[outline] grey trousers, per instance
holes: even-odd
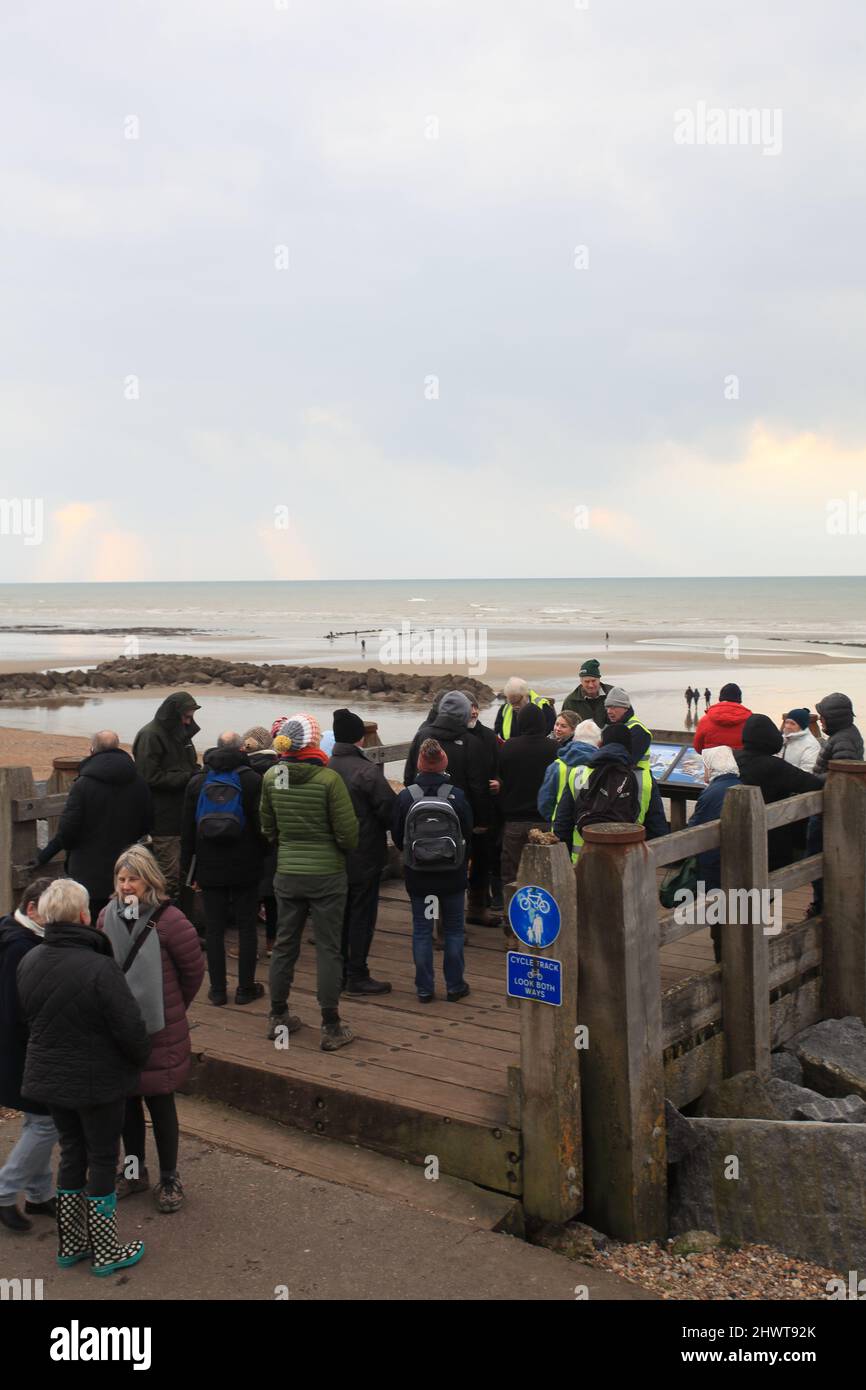
[[[322,1009],[338,1009],[343,977],[342,934],[345,903],[347,894],[347,878],[345,872],[323,875],[275,874],[274,888],[278,912],[276,933],[270,967],[270,992],[272,1005],[282,1006],[287,1003],[300,950],[302,931],[308,915],[312,916],[317,964],[317,1000]]]

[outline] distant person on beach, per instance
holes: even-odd
[[[864,751],[863,739],[854,721],[853,705],[850,697],[840,692],[834,692],[817,702],[816,709],[822,735],[818,756],[814,768],[814,775],[824,782],[832,760],[862,760]],[[823,820],[821,816],[810,817],[807,828],[806,855],[810,856],[821,852],[823,845]],[[813,899],[806,916],[817,916],[823,908],[823,879],[813,881]]]
[[[695,698],[695,692],[690,684],[686,689],[684,693],[687,704],[687,709],[690,714],[692,700]]]
[[[466,858],[473,825],[470,803],[459,788],[451,784],[446,749],[436,740],[428,737],[420,745],[417,758],[417,776],[396,797],[391,832],[396,847],[404,852],[406,890],[411,902],[416,993],[420,1003],[432,1003],[435,997],[433,922],[439,921],[443,945],[443,968],[448,1002],[455,1003],[471,992],[464,975],[464,910],[467,881]]]
[[[21,1011],[16,980],[18,965],[30,951],[41,945],[44,938],[45,924],[38,911],[39,898],[52,882],[50,878],[37,878],[26,887],[15,913],[0,920],[0,1106],[23,1113],[20,1135],[0,1171],[0,1224],[13,1233],[26,1233],[32,1229],[31,1215],[57,1216],[51,1156],[58,1137],[56,1128],[47,1107],[21,1097],[21,1087],[29,1031]],[[25,1195],[25,1215],[19,1211],[16,1200],[20,1191]]]
[[[366,643],[365,639],[361,639],[361,650],[363,656],[366,652]]]
[[[55,879],[40,896],[37,910],[45,928],[43,943],[20,962],[17,974],[18,993],[29,1036],[21,1087],[23,1096],[49,1109],[59,1134],[60,1150],[56,1199],[58,1242],[57,1263],[64,1268],[89,1258],[92,1273],[103,1277],[136,1263],[145,1252],[142,1240],[121,1244],[117,1236],[115,1174],[127,1097],[137,1089],[151,1046],[142,1012],[113,953],[111,940],[90,921],[88,889],[70,879]]]
[[[584,841],[580,830],[586,815],[590,824],[596,820],[617,819],[610,807],[625,802],[633,807],[634,815],[629,814],[629,823],[644,824],[648,840],[668,834],[668,826],[659,792],[648,767],[642,768],[635,764],[635,732],[623,723],[608,724],[601,733],[601,745],[590,762],[573,767],[569,772],[555,815],[553,829],[558,839],[567,845],[576,864]],[[605,810],[595,809],[597,793],[601,795]]]
[[[719,702],[711,706],[698,722],[693,743],[696,752],[700,753],[706,748],[725,745],[735,750],[743,746],[743,729],[752,712],[742,704],[742,693],[740,687],[734,683],[729,683],[721,688]]]
[[[480,747],[484,761],[484,771],[492,797],[489,808],[487,828],[472,834],[470,855],[467,904],[465,919],[467,923],[491,928],[501,924],[501,881],[499,875],[502,835],[502,821],[498,795],[499,752],[502,746],[494,731],[480,722],[480,709],[477,701],[473,696],[470,700],[469,735]],[[495,907],[497,891],[500,896]]]
[[[187,1011],[202,983],[204,968],[198,936],[192,924],[168,898],[164,877],[153,855],[144,846],[134,846],[119,857],[115,872],[115,892],[96,924],[111,942],[114,956],[141,1011],[152,1048],[133,1093],[126,1101],[123,1131],[124,1162],[116,1177],[117,1200],[146,1190],[150,1187],[145,1150],[145,1103],[152,1124],[159,1165],[159,1180],[152,1192],[157,1211],[167,1215],[178,1211],[184,1202],[184,1190],[177,1172],[179,1132],[175,1093],[184,1087],[190,1072],[191,1047]]]
[[[238,933],[238,983],[234,997],[235,1005],[246,1005],[263,996],[265,987],[255,981],[259,892],[264,860],[269,846],[260,831],[259,814],[262,774],[252,767],[241,736],[232,730],[221,733],[215,747],[204,752],[203,768],[190,779],[185,792],[181,841],[181,875],[184,880],[191,874],[202,895],[205,921],[210,1003],[218,1007],[227,1003],[225,932],[232,925]]]
[[[391,992],[391,983],[371,977],[368,961],[377,919],[379,891],[387,850],[386,830],[390,827],[396,795],[386,779],[382,765],[371,762],[362,751],[365,734],[364,720],[357,714],[344,707],[333,712],[333,725],[335,741],[328,766],[343,779],[348,790],[359,827],[357,848],[346,855],[347,891],[341,942],[346,994],[364,996],[385,994]]]
[[[769,804],[799,793],[822,789],[823,780],[796,767],[776,756],[783,748],[783,735],[770,718],[762,714],[751,714],[742,727],[742,746],[734,751],[742,784],[760,787],[764,802]],[[800,821],[768,831],[769,870],[774,870],[790,863],[802,854],[806,841],[806,822]]]
[[[776,756],[806,772],[813,772],[821,749],[820,740],[811,732],[809,727],[811,716],[808,707],[797,707],[783,715],[781,727],[783,746]]]
[[[705,688],[704,693],[705,711],[709,709],[710,704],[711,700],[711,692],[709,688]]]
[[[630,696],[622,687],[612,687],[605,698],[605,710],[609,724],[616,724],[620,723],[629,729],[631,736],[630,746],[634,764],[636,768],[649,771],[650,766],[649,751],[653,733],[637,717],[632,706]]]
[[[50,861],[61,847],[66,853],[67,873],[89,889],[91,919],[95,920],[113,892],[113,872],[118,853],[151,832],[153,813],[151,793],[130,755],[119,746],[119,736],[115,731],[105,730],[92,736],[89,756],[80,763],[78,776],[69,791],[56,834],[35,861],[41,866]]]
[[[260,916],[264,919],[266,938],[266,954],[270,957],[276,933],[277,910],[273,879],[276,869],[276,847],[266,841],[258,892]],[[268,769],[277,763],[277,755],[273,749],[273,733],[263,726],[253,726],[243,734],[243,745],[251,767],[261,778]],[[282,716],[277,725],[277,730],[284,720]]]
[[[551,732],[556,715],[554,701],[530,688],[526,681],[518,677],[510,677],[506,682],[504,689],[504,702],[497,712],[493,730],[502,741],[506,741],[514,733],[516,715],[522,707],[530,703],[539,707],[543,712],[545,719],[545,732]]]
[[[720,819],[725,796],[730,787],[740,783],[739,771],[733,752],[726,744],[707,748],[701,755],[704,766],[706,786],[697,799],[694,810],[688,822],[689,828]],[[716,848],[698,854],[698,878],[704,882],[706,893],[721,888],[720,849]],[[719,924],[710,925],[716,963],[721,962],[721,928]]]
[[[348,884],[345,857],[358,847],[359,824],[343,777],[327,766],[327,756],[320,750],[321,729],[314,716],[303,712],[286,719],[273,743],[279,760],[263,777],[260,810],[261,828],[266,837],[277,842],[277,871],[274,882],[278,906],[277,934],[270,966],[270,1007],[267,1036],[274,1041],[300,1029],[302,1021],[287,1010],[306,917],[312,916],[317,966],[317,996],[321,1012],[321,1050],[334,1051],[353,1042],[354,1032],[339,1017],[339,1001],[343,979],[342,935]]]
[[[478,832],[488,829],[492,812],[490,782],[488,775],[488,759],[478,738],[471,735],[468,728],[472,707],[470,698],[458,689],[443,693],[415,735],[404,767],[403,784],[409,786],[415,781],[418,768],[417,761],[422,743],[431,738],[442,745],[446,752],[450,779],[467,797]]]
[[[180,840],[185,788],[198,767],[192,740],[200,730],[193,716],[200,707],[188,692],[173,692],[160,705],[153,720],[137,733],[133,746],[133,755],[138,771],[150,788],[153,805],[152,850],[165,877],[170,897],[177,900],[180,892]]]
[[[538,796],[546,771],[556,757],[556,746],[548,736],[544,712],[537,706],[528,702],[518,712],[515,731],[499,752],[499,803],[504,823],[501,862],[501,875],[504,885],[516,879],[522,852],[531,830],[545,823],[538,807]]]
[[[573,711],[581,722],[592,718],[601,729],[606,722],[604,704],[605,698],[612,687],[600,680],[600,665],[596,659],[586,659],[579,670],[579,684],[563,702],[563,712]]]
[[[556,760],[547,768],[537,800],[539,813],[551,826],[570,770],[574,767],[583,766],[592,761],[601,742],[602,731],[594,719],[588,719],[577,724],[570,736],[558,743]],[[568,721],[577,718],[573,711],[565,711],[557,718],[557,725],[562,721]]]

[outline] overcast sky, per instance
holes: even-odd
[[[864,148],[866,144],[866,11],[861,0],[727,0],[587,0],[409,0],[5,0],[0,27],[2,79],[2,499],[42,500],[45,539],[25,545],[8,506],[0,543],[0,580],[467,576],[866,573]],[[762,109],[765,131],[750,143],[704,144],[711,110]],[[827,532],[828,502],[863,501],[863,535]]]

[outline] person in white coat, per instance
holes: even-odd
[[[795,708],[783,716],[781,730],[783,737],[783,746],[777,756],[806,772],[812,773],[820,750],[820,742],[809,730],[810,712],[807,708]]]

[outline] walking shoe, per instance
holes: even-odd
[[[32,1223],[18,1210],[17,1205],[14,1203],[0,1207],[0,1223],[9,1230],[16,1233],[25,1233],[32,1229]]]
[[[464,982],[458,991],[447,991],[447,998],[448,1002],[457,1002],[471,993],[468,983]]]
[[[353,1042],[355,1034],[343,1021],[332,1024],[323,1024],[321,1028],[321,1050],[334,1051]]]
[[[418,994],[417,997],[420,1004],[428,1004],[434,1001],[435,996],[432,994]]]
[[[348,982],[344,987],[344,992],[349,996],[380,995],[391,992],[392,988],[390,983],[377,980],[369,976],[364,979]]]
[[[60,1267],[68,1267],[91,1256],[91,1247],[87,1223],[87,1200],[83,1189],[77,1190],[57,1189],[56,1214],[58,1241],[56,1261]]]
[[[165,1214],[176,1212],[184,1204],[184,1191],[179,1178],[175,1174],[175,1178],[161,1179],[154,1189],[153,1193],[156,1206],[158,1211]]]
[[[56,1218],[56,1199],[52,1197],[38,1203],[33,1203],[28,1200],[25,1201],[25,1212],[30,1215],[44,1215],[52,1218]]]
[[[148,1191],[150,1187],[148,1171],[145,1166],[139,1178],[128,1178],[122,1171],[117,1174],[115,1191],[117,1199],[120,1200],[137,1193]]]
[[[258,982],[253,985],[251,989],[242,989],[238,987],[235,992],[234,1001],[236,1005],[245,1005],[263,997],[265,990],[263,984]]]
[[[114,1192],[103,1196],[86,1198],[86,1213],[88,1238],[92,1252],[90,1273],[102,1277],[137,1263],[144,1254],[144,1243],[138,1240],[121,1245],[117,1236],[116,1209],[117,1199]]]
[[[227,995],[226,990],[209,989],[208,994],[208,999],[211,1004],[217,1006],[222,1006],[227,1004]]]
[[[269,1040],[276,1040],[277,1034],[277,1028],[285,1027],[290,1035],[302,1028],[302,1020],[297,1016],[290,1015],[287,1011],[276,1013],[271,1011],[268,1016],[268,1030],[266,1035]]]

